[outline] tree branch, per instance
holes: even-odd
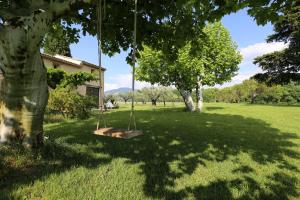
[[[35,0],[33,1],[23,0],[21,1],[11,1],[11,3],[5,6],[0,6],[0,14],[1,18],[7,20],[13,18],[24,16],[28,16],[35,12],[39,10],[42,10],[51,12],[55,13],[56,16],[60,16],[66,12],[72,7],[76,7],[76,4],[86,3],[90,3],[93,1],[91,0],[67,0],[63,1],[45,0]]]

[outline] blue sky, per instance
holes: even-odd
[[[254,20],[249,16],[245,10],[243,10],[223,17],[222,22],[226,28],[230,31],[232,38],[237,44],[240,51],[243,56],[243,61],[240,65],[240,69],[237,75],[233,78],[231,82],[225,84],[221,87],[232,85],[238,83],[247,78],[260,71],[260,69],[252,64],[253,59],[257,56],[284,48],[284,44],[280,43],[273,43],[269,44],[265,42],[266,37],[273,32],[271,23],[264,26],[258,26]],[[103,66],[108,69],[105,73],[105,90],[115,89],[121,87],[130,87],[131,71],[131,67],[127,64],[125,60],[127,53],[122,51],[120,54],[117,54],[112,57],[103,56]],[[76,58],[97,64],[97,43],[96,38],[89,36],[82,36],[79,43],[71,45],[72,56]],[[137,89],[149,85],[146,83],[137,82]]]

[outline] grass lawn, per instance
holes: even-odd
[[[144,135],[129,140],[115,139],[93,135],[96,124],[96,117],[84,121],[76,120],[69,120],[62,122],[53,122],[45,124],[46,134],[49,138],[44,148],[38,152],[30,153],[20,148],[0,147],[0,199],[100,199],[126,199],[130,200],[139,199],[251,199],[300,199],[300,107],[235,104],[206,104],[206,111],[201,114],[183,112],[180,106],[170,106],[165,108],[160,105],[154,109],[150,106],[137,106],[136,116],[139,129],[144,130]],[[128,107],[124,106],[120,109],[106,114],[109,125],[116,127],[127,127],[129,112]]]

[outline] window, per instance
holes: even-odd
[[[55,63],[53,65],[54,70],[55,68],[56,70],[59,66],[59,64]]]
[[[91,96],[99,97],[99,88],[94,87],[86,86],[86,95]]]
[[[89,96],[94,97],[97,103],[97,107],[99,104],[99,88],[92,87],[88,86],[86,86],[86,95]]]

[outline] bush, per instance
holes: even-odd
[[[290,104],[288,105],[296,104],[300,104],[300,84],[291,82],[290,84],[284,85],[276,85],[268,86],[264,84],[257,82],[253,80],[247,80],[242,83],[233,86],[220,89],[212,88],[205,89],[203,94],[205,102],[215,102],[238,103],[242,102],[262,104]]]
[[[61,88],[61,87],[51,91],[50,94],[48,102],[48,111],[52,113],[59,113],[63,115],[64,117],[73,118],[85,119],[89,117],[91,112],[91,108],[95,106],[96,106],[95,103],[91,97],[83,96],[79,94],[75,91],[69,88]]]

